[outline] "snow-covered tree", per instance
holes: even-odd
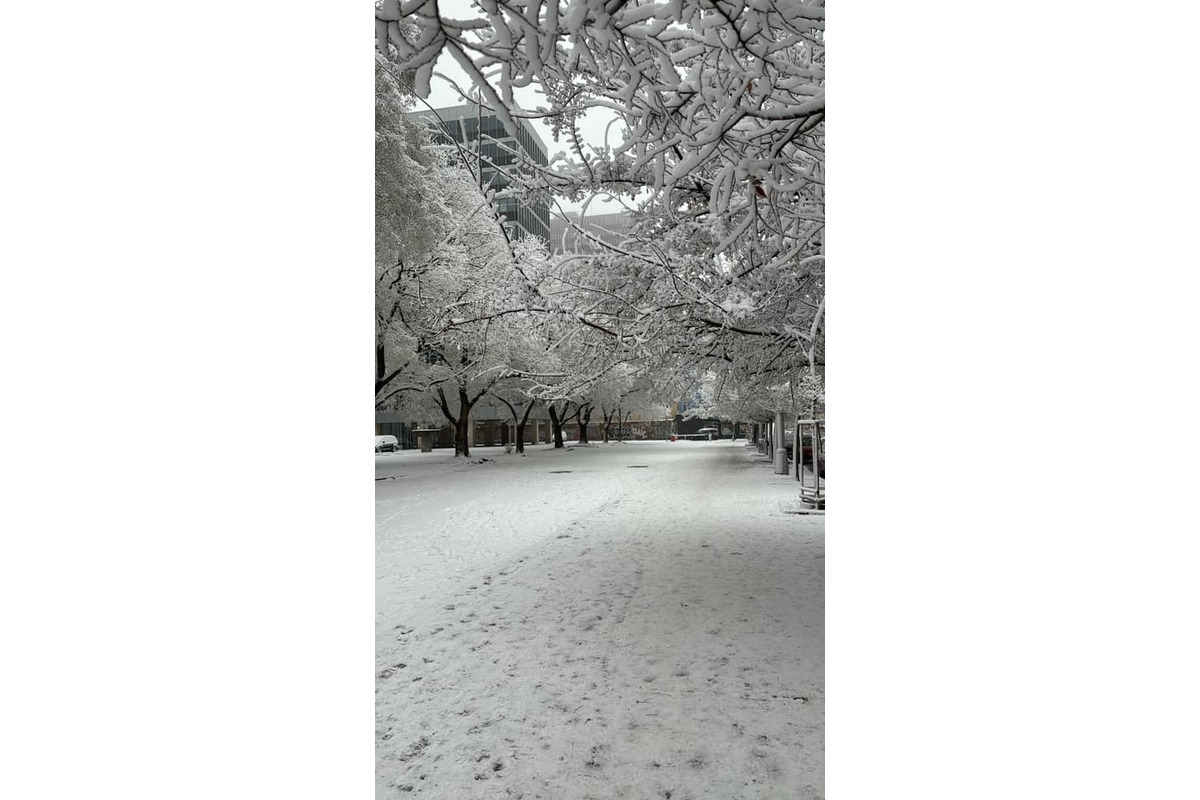
[[[453,148],[431,145],[426,131],[404,119],[406,87],[395,65],[380,56],[376,63],[376,408],[410,410],[423,419],[439,413],[456,428],[456,454],[469,455],[470,409],[490,390],[514,373],[511,365],[523,359],[521,344],[529,326],[532,275],[547,261],[544,246],[534,240],[510,241],[496,216],[492,197],[484,194]]]
[[[413,334],[405,324],[406,304],[402,285],[427,259],[435,244],[446,232],[446,210],[439,187],[436,156],[425,149],[427,138],[422,130],[404,117],[409,95],[397,69],[381,56],[377,56],[375,64],[376,127],[375,138],[375,282],[376,296],[375,387],[377,404],[391,402],[404,388],[402,377],[416,358],[416,343]],[[407,386],[408,391],[420,391],[421,387]]]
[[[602,255],[581,258],[559,275],[560,302],[572,319],[617,341],[629,360],[661,370],[702,368],[766,387],[787,384],[823,368],[824,310],[824,3],[775,0],[671,0],[664,2],[593,0],[486,0],[469,19],[447,19],[434,0],[387,0],[376,8],[377,47],[413,74],[417,93],[427,93],[435,59],[444,52],[467,72],[484,101],[512,128],[517,117],[545,118],[570,152],[547,167],[522,163],[527,188],[579,199],[600,191],[638,197],[637,226],[624,243],[604,245]],[[583,114],[600,111],[618,116],[622,139],[613,147],[586,143],[578,128]],[[540,88],[545,102],[522,108],[513,90],[530,85]]]

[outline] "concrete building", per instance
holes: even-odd
[[[438,109],[411,112],[406,116],[429,126],[435,142],[458,142],[474,156],[477,152],[483,156],[482,170],[483,186],[501,192],[511,184],[504,170],[514,170],[520,152],[537,165],[548,165],[545,148],[531,123],[523,119],[517,120],[519,127],[518,136],[510,136],[498,116],[472,102],[464,105]],[[550,214],[547,202],[523,203],[515,197],[498,196],[498,210],[506,219],[510,235],[519,238],[532,235],[548,242],[550,238]],[[477,162],[468,165],[473,171]]]
[[[549,231],[550,239],[550,249],[553,254],[584,252],[600,252],[603,248],[589,236],[611,245],[618,245],[632,230],[633,220],[629,215],[623,212],[600,214],[589,214],[581,220],[578,212],[567,212],[564,219],[556,215],[550,219]],[[581,233],[575,226],[583,229],[587,235]]]

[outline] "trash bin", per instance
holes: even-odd
[[[425,453],[432,452],[433,436],[439,432],[439,429],[418,429],[413,432],[417,435],[418,447],[420,451]]]
[[[775,474],[786,475],[788,472],[788,459],[787,448],[780,447],[775,450],[774,467]]]

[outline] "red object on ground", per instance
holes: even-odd
[[[672,434],[670,438],[671,443],[672,442],[675,442],[677,437],[675,436],[677,435]]]

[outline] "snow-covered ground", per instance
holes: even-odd
[[[376,454],[377,686],[377,784],[379,797],[490,798],[823,798],[823,631],[824,517],[799,513],[798,486],[742,442],[609,443],[555,451],[547,445],[530,446],[526,458],[495,448],[474,448],[468,462],[444,451]]]

